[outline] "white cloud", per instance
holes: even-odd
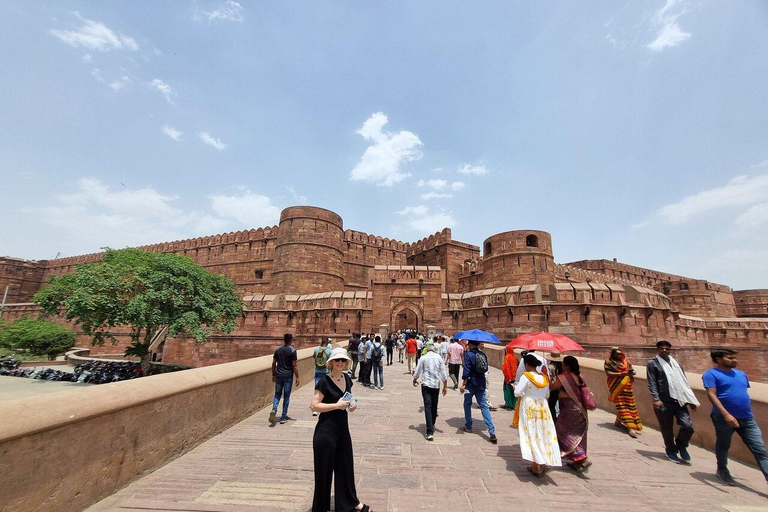
[[[424,216],[428,214],[429,210],[428,206],[422,205],[417,206],[408,206],[403,209],[396,212],[397,214],[402,215]]]
[[[733,223],[738,227],[744,229],[755,229],[767,224],[768,224],[768,203],[762,203],[751,207],[751,208],[738,217]]]
[[[280,209],[272,203],[270,198],[259,194],[255,194],[247,189],[243,194],[234,196],[218,195],[214,195],[210,196],[212,207],[218,216],[227,219],[234,219],[243,225],[243,227],[257,227],[277,224],[279,220]]]
[[[89,63],[93,60],[93,58],[91,54],[84,54],[82,59],[83,59],[84,62]]]
[[[193,21],[202,21],[207,20],[209,24],[217,20],[224,21],[242,22],[244,18],[242,15],[242,6],[237,2],[233,0],[227,0],[227,1],[219,4],[218,8],[212,11],[204,11],[196,9],[193,15]]]
[[[642,229],[650,225],[650,221],[646,221],[634,224],[633,224],[629,227],[633,230],[637,230]]]
[[[426,180],[426,181],[422,179],[418,181],[417,186],[422,187],[426,186],[431,188],[435,190],[441,190],[445,189],[448,185],[447,180],[441,179],[436,179]]]
[[[445,198],[452,198],[453,196],[452,194],[446,193],[434,192],[430,192],[428,193],[423,194],[419,197],[423,200],[427,200]]]
[[[412,175],[401,171],[401,165],[410,161],[419,160],[423,154],[416,148],[422,144],[417,135],[408,131],[392,132],[383,132],[382,128],[387,124],[388,118],[384,113],[376,112],[370,117],[357,132],[365,139],[374,142],[366,150],[355,168],[351,171],[350,180],[355,181],[365,181],[388,187]]]
[[[699,214],[713,210],[731,207],[746,206],[768,200],[768,174],[750,177],[743,175],[733,179],[725,186],[701,192],[685,198],[679,202],[667,205],[658,210],[658,216],[667,223],[674,225],[679,225]],[[743,219],[742,223],[748,221]]]
[[[213,147],[218,150],[224,150],[227,146],[227,144],[223,143],[220,139],[216,139],[211,136],[208,132],[202,131],[204,132],[198,132],[198,135],[203,142]]]
[[[114,80],[109,83],[109,87],[113,89],[114,90],[119,90],[123,88],[132,81],[126,76],[121,77],[121,78]]]
[[[50,33],[64,42],[74,47],[82,47],[92,50],[106,52],[114,49],[118,50],[125,49],[132,51],[137,51],[139,46],[134,39],[123,34],[117,34],[102,23],[82,18],[79,13],[75,13],[83,23],[81,27],[77,30],[50,30]]]
[[[460,181],[456,181],[452,183],[451,184],[451,189],[454,191],[459,191],[465,188],[465,183]]]
[[[172,127],[168,125],[164,125],[162,130],[167,136],[176,141],[182,141],[183,132],[179,131]]]
[[[60,236],[79,251],[93,251],[105,246],[117,248],[155,243],[273,225],[279,221],[279,208],[272,203],[270,198],[246,190],[235,195],[213,195],[209,197],[211,210],[207,213],[182,209],[179,196],[163,194],[151,187],[134,189],[120,187],[113,189],[94,178],[86,178],[78,181],[76,190],[47,201],[51,206],[25,209],[25,215],[33,214],[47,224],[53,227]]]
[[[408,226],[412,231],[424,234],[429,234],[441,231],[444,227],[453,227],[455,224],[455,220],[451,214],[446,212],[442,212],[422,217],[413,218],[408,222]]]
[[[690,38],[691,34],[682,30],[677,22],[677,18],[685,12],[685,10],[676,10],[675,7],[680,3],[679,0],[667,0],[664,6],[655,12],[652,18],[652,23],[657,30],[656,38],[646,46],[652,51],[660,52],[667,48],[675,47]]]
[[[488,172],[487,168],[483,165],[473,166],[469,164],[464,164],[459,167],[457,172],[460,174],[469,175],[482,176],[487,174]]]
[[[176,93],[168,84],[163,81],[159,79],[154,79],[150,84],[151,87],[165,96],[165,97],[169,103],[174,104],[172,97],[176,95]]]
[[[301,204],[305,204],[307,200],[307,196],[297,194],[294,188],[289,186],[286,186],[286,190],[291,194],[294,200]]]

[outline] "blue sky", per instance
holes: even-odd
[[[39,260],[93,252],[104,246],[119,247],[165,241],[276,224],[282,207],[308,203],[338,212],[349,228],[410,242],[449,226],[455,239],[479,245],[491,234],[516,229],[540,229],[552,233],[556,262],[606,258],[726,284],[737,289],[768,287],[768,2],[659,0],[642,2],[240,2],[226,1],[154,2],[6,1],[0,28],[0,216],[0,254]]]

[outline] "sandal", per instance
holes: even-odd
[[[631,429],[630,429],[628,433],[631,438],[636,439],[638,438],[638,435],[636,431]]]
[[[527,466],[526,469],[533,475],[538,478],[539,478],[543,475],[543,471],[541,472],[535,472],[532,466]]]

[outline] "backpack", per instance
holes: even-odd
[[[487,357],[485,353],[479,350],[476,354],[476,360],[474,366],[474,371],[480,374],[484,374],[488,371],[489,367]]]
[[[376,363],[380,362],[382,357],[382,349],[381,351],[382,346],[380,343],[378,346],[375,344],[373,345],[372,354],[372,361]]]
[[[320,349],[315,355],[315,366],[319,368],[320,367],[325,367],[327,363],[328,359],[328,355],[327,351],[324,347],[320,347]]]

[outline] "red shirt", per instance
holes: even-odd
[[[415,339],[413,338],[409,338],[406,342],[406,352],[410,354],[415,354],[417,351],[417,343]]]

